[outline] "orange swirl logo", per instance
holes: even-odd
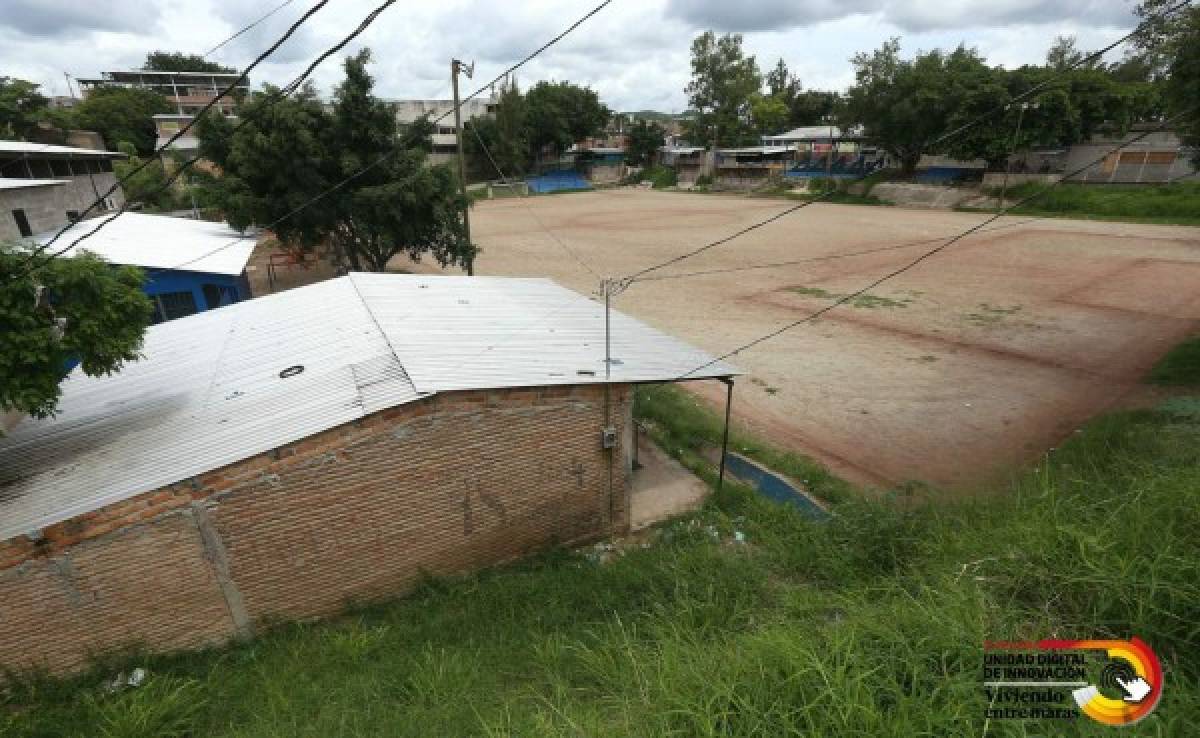
[[[1038,642],[1039,648],[1055,650],[1103,650],[1111,660],[1101,672],[1099,686],[1091,685],[1074,690],[1072,696],[1082,712],[1099,723],[1110,725],[1128,725],[1138,722],[1153,711],[1161,698],[1163,686],[1163,675],[1159,659],[1144,641],[1135,637],[1130,640],[1048,640]],[[1099,691],[1101,687],[1124,694],[1120,699],[1107,697]]]

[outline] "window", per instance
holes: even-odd
[[[54,176],[71,176],[71,168],[69,160],[59,160],[51,160],[50,164],[53,172]]]
[[[202,290],[207,308],[211,309],[231,304],[237,301],[237,296],[236,291],[233,287],[210,284],[202,284]]]
[[[22,237],[29,237],[33,235],[29,222],[23,209],[12,209],[12,215],[15,221],[19,231]]]
[[[111,160],[107,159],[102,159],[99,163],[99,168],[101,172],[112,172],[113,168]]]
[[[194,314],[198,311],[193,294],[189,291],[162,293],[150,296],[154,304],[154,311],[151,322],[155,324]]]
[[[67,220],[72,223],[73,223],[79,220],[79,211],[75,210],[67,210],[66,213]]]

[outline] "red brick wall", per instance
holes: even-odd
[[[549,545],[593,539],[628,527],[628,433],[631,393],[627,386],[611,387],[612,415],[620,445],[611,455],[601,448],[605,394],[602,385],[447,393],[385,411],[201,476],[51,526],[37,542],[22,537],[0,543],[0,665],[22,668],[40,664],[58,672],[79,666],[88,654],[136,645],[158,650],[197,647],[251,632],[260,621],[314,617],[335,613],[347,604],[404,593],[422,573],[451,574],[499,563]],[[611,462],[613,495],[608,494]]]

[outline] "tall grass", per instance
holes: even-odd
[[[980,675],[984,638],[1143,637],[1158,651],[1168,671],[1164,701],[1153,715],[1123,736],[1188,736],[1200,722],[1200,535],[1200,420],[1156,411],[1111,415],[1089,425],[1001,495],[971,503],[928,505],[866,501],[812,463],[736,432],[735,447],[807,484],[833,503],[833,520],[820,524],[731,484],[698,515],[663,525],[653,545],[629,544],[612,562],[600,563],[585,552],[556,551],[512,567],[453,581],[431,580],[409,598],[356,611],[327,624],[285,626],[247,644],[209,652],[147,659],[152,681],[135,690],[108,695],[97,672],[65,683],[31,682],[0,707],[0,733],[9,736],[180,735],[205,736],[862,736],[1110,736],[1114,730],[1084,722],[984,724]],[[711,478],[704,445],[719,439],[720,421],[678,389],[656,388],[639,394],[636,411],[667,450]]]
[[[1021,200],[1045,189],[1044,193],[1027,204],[1014,209],[1013,213],[1075,215],[1087,217],[1139,220],[1187,224],[1200,224],[1200,183],[1189,182],[1166,185],[1142,185],[1138,186],[1062,184],[1048,189],[1041,183],[1027,183],[1008,189],[1009,200]]]

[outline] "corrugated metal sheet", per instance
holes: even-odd
[[[126,154],[122,152],[80,148],[51,144],[46,144],[31,142],[4,140],[0,140],[0,153],[7,153],[53,155],[91,156],[99,157],[126,158]]]
[[[160,268],[236,276],[243,272],[256,244],[256,237],[239,233],[224,223],[127,212],[118,216],[103,216],[74,223],[59,239],[58,243],[68,244],[104,224],[102,229],[66,253],[71,256],[79,250],[90,251],[112,263],[152,268]],[[48,233],[38,237],[41,242],[49,241],[56,233]]]
[[[0,442],[0,540],[27,533],[134,495],[189,478],[362,417],[439,391],[604,382],[604,306],[546,280],[356,274],[164,323],[148,329],[143,358],[110,377],[87,377],[77,370],[64,382],[59,414],[50,420],[26,420]],[[613,382],[672,380],[712,357],[613,310]],[[718,362],[691,377],[722,376],[737,373],[731,366]],[[301,373],[282,380],[280,371],[302,365]]]
[[[59,185],[68,184],[67,180],[39,179],[5,178],[0,178],[0,190]]]

